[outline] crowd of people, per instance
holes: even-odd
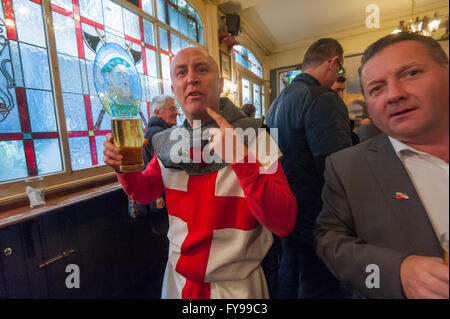
[[[247,104],[241,109],[220,95],[224,86],[217,63],[203,48],[182,49],[174,58],[171,68],[173,98],[165,96],[152,100],[153,115],[145,136],[150,142],[142,149],[147,168],[142,171],[127,173],[119,171],[123,156],[109,134],[104,144],[104,162],[112,167],[130,200],[130,212],[133,217],[140,215],[152,216],[152,231],[168,238],[168,258],[163,283],[161,298],[449,298],[449,269],[443,258],[440,238],[449,229],[449,76],[448,57],[437,42],[431,38],[409,33],[401,33],[380,38],[364,51],[359,72],[361,86],[365,101],[361,101],[363,116],[358,119],[351,117],[342,97],[345,91],[344,50],[337,40],[327,38],[319,39],[308,48],[302,63],[302,72],[280,94],[271,105],[265,121],[254,117],[255,107]],[[189,137],[190,161],[178,163],[171,157],[178,141],[172,138],[182,133]],[[219,161],[195,161],[195,154],[217,154]],[[179,103],[186,119],[183,125],[176,126],[177,109],[174,101]],[[195,136],[206,136],[206,143],[196,144]],[[256,133],[243,139],[241,131]],[[231,156],[226,156],[231,140]]]

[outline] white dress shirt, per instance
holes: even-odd
[[[391,143],[397,155],[405,167],[427,213],[430,221],[439,240],[443,233],[449,232],[449,164],[441,159],[429,154],[417,150],[401,142],[394,138],[389,137]]]

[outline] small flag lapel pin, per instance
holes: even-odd
[[[397,192],[395,196],[397,200],[398,198],[398,200],[405,199],[409,199],[409,196],[403,193],[399,192]]]

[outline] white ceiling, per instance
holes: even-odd
[[[356,28],[364,27],[367,18],[366,7],[370,4],[376,4],[380,9],[380,18],[381,22],[411,14],[413,4],[413,0],[220,0],[220,7],[226,12],[239,14],[250,24],[266,37],[265,41],[273,48],[315,37]],[[448,5],[448,1],[436,0],[415,0],[415,12],[430,10],[443,5]]]

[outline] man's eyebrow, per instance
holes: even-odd
[[[412,67],[417,66],[420,64],[415,61],[414,61],[399,67],[395,72],[396,75],[400,75],[402,73],[406,70]],[[384,82],[384,79],[382,78],[378,79],[376,79],[368,82],[367,85],[367,87],[371,85],[372,85]]]

